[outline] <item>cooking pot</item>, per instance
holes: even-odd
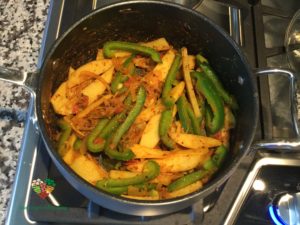
[[[187,207],[208,195],[219,187],[230,177],[243,157],[249,153],[250,149],[257,126],[259,110],[256,77],[239,47],[227,34],[223,29],[198,12],[170,2],[139,0],[141,1],[129,1],[112,4],[94,11],[76,23],[56,41],[48,53],[38,74],[25,73],[3,68],[0,69],[1,80],[6,80],[26,87],[32,94],[32,107],[35,107],[35,112],[31,116],[37,116],[38,128],[45,143],[48,152],[54,163],[65,178],[80,192],[94,202],[106,208],[123,213],[134,215],[150,216],[170,213]],[[190,54],[203,53],[207,58],[227,90],[236,97],[239,107],[236,117],[236,127],[232,132],[230,144],[230,155],[223,166],[207,184],[201,189],[188,195],[172,199],[154,201],[134,200],[112,195],[96,188],[81,178],[64,162],[55,149],[55,144],[52,138],[57,118],[50,104],[50,97],[62,82],[67,79],[68,70],[71,65],[74,69],[95,58],[97,51],[106,41],[117,40],[137,42],[150,40],[164,36],[176,49],[184,46],[188,48]],[[268,142],[262,142],[252,145],[253,148],[281,146],[286,148],[297,147],[297,143],[287,141],[278,143],[274,141]],[[268,74],[272,72],[286,74],[291,80],[291,100],[293,100],[294,93],[294,75],[289,71],[272,69],[274,70],[259,70],[258,74]],[[291,103],[291,113],[296,131],[298,135],[294,105]]]

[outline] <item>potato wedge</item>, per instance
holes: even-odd
[[[118,170],[110,170],[109,173],[109,178],[115,179],[119,179],[130,178],[135,176],[139,174],[140,174],[140,173],[128,171]]]
[[[160,139],[159,134],[159,125],[160,123],[161,113],[154,115],[149,121],[146,126],[144,130],[140,141],[140,145],[150,148],[154,148],[159,142]]]
[[[78,153],[73,150],[74,149],[69,149],[63,157],[63,161],[64,160],[66,164],[71,165],[76,157],[78,156]]]
[[[146,147],[142,145],[135,144],[130,148],[133,153],[135,154],[135,158],[143,159],[150,158],[163,158],[167,156],[167,155],[171,153],[168,151],[163,151],[163,150]]]
[[[164,110],[165,106],[163,105],[161,100],[159,99],[157,102],[151,105],[142,111],[138,116],[136,120],[138,123],[145,122],[149,121],[155,114],[159,114],[160,113]]]
[[[190,72],[189,59],[188,55],[187,48],[182,48],[181,52],[182,54],[182,66],[183,70],[184,78],[186,84],[188,96],[192,106],[196,118],[199,118],[201,115],[198,102],[196,98],[194,90],[191,79]]]
[[[185,88],[185,83],[186,82],[182,81],[180,83],[175,86],[175,87],[171,89],[170,93],[170,97],[176,102],[183,93]]]
[[[140,43],[141,45],[149,47],[155,49],[157,51],[163,51],[168,50],[170,49],[170,45],[169,44],[165,38],[160,38],[153,40],[154,41]]]
[[[163,82],[165,80],[169,70],[172,64],[175,57],[175,53],[173,49],[170,49],[162,58],[162,63],[156,65],[153,71],[153,72],[158,79]]]
[[[96,100],[103,94],[106,89],[106,85],[101,81],[96,79],[95,81],[94,81],[86,87],[81,91],[82,94],[88,97],[88,104],[90,104],[94,102]],[[114,67],[112,67],[109,69],[100,76],[107,84],[110,84],[112,80],[114,71]]]
[[[196,61],[196,57],[193,55],[188,55],[188,60],[189,70],[194,70],[195,69]]]
[[[173,181],[177,179],[183,175],[183,173],[160,173],[156,178],[150,181],[152,183],[156,183],[161,184],[166,186],[170,184]]]
[[[203,185],[201,181],[198,181],[185,187],[175,191],[171,192],[165,192],[164,197],[165,198],[173,198],[189,194],[193,192],[198,190],[203,187]]]
[[[103,52],[103,49],[98,49],[97,56],[96,55],[96,60],[100,60],[105,59]]]
[[[127,51],[115,50],[114,53],[114,57],[118,58],[121,57],[119,58],[128,57],[132,55],[132,53]]]
[[[74,68],[70,66],[69,69],[68,76],[68,80],[70,78],[75,71],[75,69]]]
[[[61,115],[68,115],[72,114],[72,105],[70,99],[67,98],[67,82],[63,82],[55,92],[51,98],[50,101],[52,105],[55,112]]]
[[[77,69],[71,74],[73,75],[69,77],[67,84],[68,84],[68,88],[71,88],[81,83],[87,79],[83,76],[81,76],[81,73],[86,71],[90,73],[95,73],[93,74],[99,75],[105,72],[113,66],[112,64],[112,60],[110,59],[104,59],[100,60],[95,60],[87,63],[83,65]]]
[[[107,177],[108,175],[104,168],[103,168],[97,163],[95,159],[94,159],[89,155],[80,155],[74,159],[70,166],[78,175],[87,181],[92,184],[94,184],[99,180]]]
[[[201,151],[197,149],[179,150],[174,150],[169,153],[166,157],[159,159],[152,159],[154,160],[159,164],[161,173],[175,173],[187,171],[191,170],[199,166],[203,165],[204,162],[210,157],[210,153],[208,149],[203,148]],[[126,163],[126,167],[129,171],[140,172],[141,172],[146,161],[132,160],[133,161],[129,161]]]
[[[218,140],[214,138],[210,137],[203,136],[191,134],[181,133],[177,133],[169,132],[170,137],[178,144],[184,147],[193,149],[208,148],[220,146],[222,144],[221,141]]]

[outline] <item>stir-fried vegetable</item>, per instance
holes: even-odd
[[[133,53],[139,53],[150,56],[154,62],[161,62],[161,59],[159,53],[152,48],[134,43],[117,41],[112,41],[110,42],[106,42],[103,47],[103,52],[105,57],[111,58],[114,56],[113,51],[114,50],[122,50],[129,51]]]
[[[230,152],[230,131],[235,125],[234,111],[238,108],[235,99],[225,89],[206,59],[201,55],[188,55],[188,50],[184,47],[179,50],[174,49],[164,37],[148,42],[136,43],[117,41],[106,42],[98,52],[96,59],[83,65],[76,69],[70,67],[68,78],[55,92],[50,100],[55,112],[62,117],[58,122],[58,134],[54,137],[57,142],[57,149],[64,161],[80,176],[101,190],[128,198],[140,200],[157,200],[185,195],[198,190],[209,181],[222,166]]]

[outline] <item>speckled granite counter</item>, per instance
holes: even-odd
[[[15,68],[27,71],[35,71],[37,67],[37,61],[46,18],[49,0],[26,0],[22,1],[8,0],[0,1],[0,66]],[[0,146],[0,225],[4,222],[7,205],[10,197],[11,189],[13,183],[23,131],[23,122],[26,116],[28,100],[27,93],[21,88],[6,82],[0,82],[0,127],[1,131]]]

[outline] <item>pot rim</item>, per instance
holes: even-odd
[[[98,195],[99,197],[113,199],[118,202],[123,203],[140,206],[157,206],[168,205],[171,203],[177,203],[196,198],[198,199],[206,196],[222,185],[232,174],[245,155],[247,155],[250,150],[250,146],[253,141],[258,121],[258,101],[257,86],[248,62],[240,48],[228,34],[221,28],[204,15],[192,9],[189,9],[176,3],[152,0],[132,0],[130,1],[113,3],[102,8],[97,9],[82,18],[75,23],[55,41],[50,50],[47,54],[42,64],[38,81],[38,85],[36,93],[36,107],[39,127],[48,152],[55,164],[62,169],[66,173],[72,176],[69,180],[66,176],[64,176],[68,181],[70,180],[77,181],[94,194]],[[218,179],[213,179],[199,190],[189,194],[176,198],[152,201],[130,199],[120,196],[116,196],[98,189],[94,186],[86,181],[74,172],[63,160],[56,151],[52,142],[47,133],[42,111],[41,96],[41,88],[44,77],[43,74],[45,67],[50,58],[60,44],[69,33],[82,23],[97,14],[114,7],[135,5],[136,4],[147,4],[152,5],[165,6],[179,10],[183,10],[197,17],[199,17],[211,26],[224,37],[224,40],[228,41],[233,47],[240,58],[249,76],[251,81],[250,83],[254,92],[253,94],[255,118],[253,118],[253,122],[251,128],[251,134],[248,140],[246,140],[240,148],[244,150],[236,157],[226,169],[225,168],[221,171]],[[77,189],[77,184],[70,183]]]

